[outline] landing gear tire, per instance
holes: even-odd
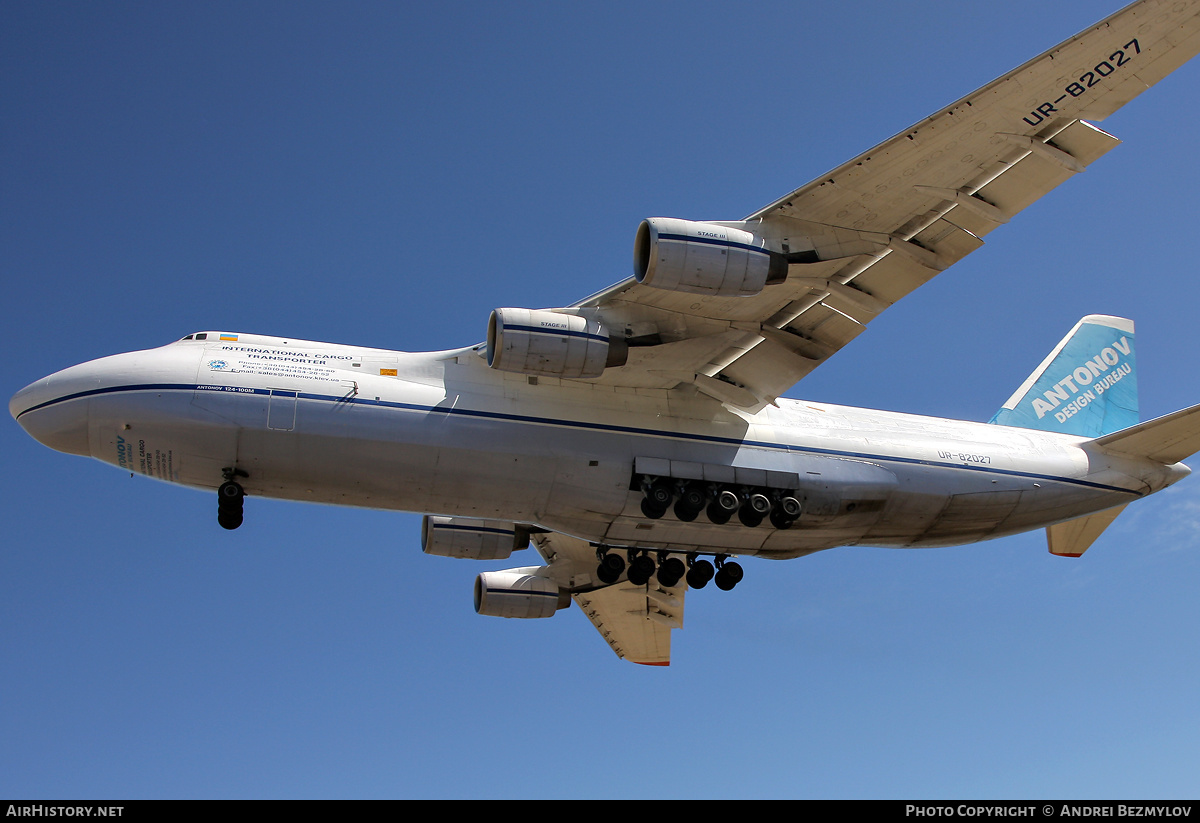
[[[747,501],[743,506],[744,509],[748,505],[755,513],[764,516],[771,510],[772,506],[771,500],[764,494],[760,492],[753,492],[748,495]]]
[[[706,512],[710,521],[717,525],[722,525],[728,522],[734,513],[738,511],[740,505],[740,501],[737,494],[728,489],[721,489],[709,504]]]
[[[243,522],[244,489],[237,483],[232,481],[227,481],[218,488],[218,524],[223,528],[229,530],[237,529]]]
[[[789,518],[778,510],[773,510],[769,516],[770,521],[773,527],[779,530],[785,530],[791,527],[795,519]]]
[[[780,511],[783,517],[794,520],[800,516],[802,509],[801,502],[790,494],[779,499],[776,505],[776,510]]]
[[[641,511],[648,519],[658,519],[662,518],[666,511],[666,507],[660,508],[653,504],[650,498],[644,497],[641,502]]]
[[[672,503],[674,496],[673,489],[669,483],[661,479],[647,485],[644,491],[645,498],[656,508],[660,508],[665,511]]]
[[[625,570],[626,564],[624,560],[620,555],[606,553],[600,558],[600,562],[597,571],[597,576],[603,583],[610,584],[617,582],[621,575]]]
[[[716,573],[714,580],[717,587],[724,591],[731,591],[742,579],[745,573],[739,563],[731,561],[724,563]]]
[[[706,505],[706,496],[703,490],[691,484],[686,484],[681,490],[674,506],[674,513],[681,522],[693,522]]]
[[[750,507],[745,505],[738,509],[737,514],[740,522],[744,525],[750,528],[754,528],[761,524],[764,516]]]
[[[700,559],[691,563],[686,575],[686,581],[688,586],[693,589],[703,589],[713,577],[715,573],[712,563],[706,560]]]
[[[647,584],[655,572],[655,562],[648,556],[643,554],[631,560],[629,565],[628,576],[628,580],[635,585],[639,586]]]
[[[670,557],[660,563],[658,568],[657,575],[658,582],[663,586],[667,588],[671,588],[677,585],[686,572],[686,567],[681,559]]]

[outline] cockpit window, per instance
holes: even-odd
[[[184,341],[193,339],[194,335],[190,334],[181,339]]]
[[[207,338],[207,333],[199,333],[195,335],[195,339],[198,340],[206,340]]]

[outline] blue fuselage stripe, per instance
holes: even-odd
[[[1080,479],[976,465],[967,465],[914,458],[770,442],[630,426],[451,407],[441,407],[355,397],[298,392],[298,399],[344,404],[351,404],[429,413],[614,433],[732,446],[745,446],[767,450],[945,468],[1065,483],[1100,490],[1122,492],[1137,497],[1142,496],[1138,491]],[[152,391],[206,391],[220,393],[270,395],[270,389],[200,384],[143,384],[100,388],[74,393],[35,405],[18,413],[17,419],[25,414],[57,404],[98,395]]]

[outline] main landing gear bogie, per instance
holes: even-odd
[[[716,555],[713,563],[693,552],[687,555],[686,561],[668,552],[657,552],[657,562],[649,549],[625,549],[628,560],[618,553],[603,546],[596,551],[598,562],[596,576],[602,583],[610,585],[618,582],[622,575],[626,573],[628,582],[638,586],[647,585],[654,577],[663,588],[674,588],[683,578],[690,589],[703,589],[711,580],[723,591],[732,590],[745,574],[738,563],[728,560],[728,555]]]
[[[680,522],[693,522],[703,511],[711,523],[721,525],[728,523],[736,513],[739,523],[752,529],[767,519],[773,528],[780,530],[791,528],[802,512],[802,506],[794,491],[675,480],[663,477],[641,476],[636,488],[640,488],[643,495],[640,506],[643,514],[650,519],[661,519],[670,508]]]

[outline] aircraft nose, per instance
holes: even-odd
[[[81,373],[80,367],[76,366],[43,378],[18,391],[10,400],[9,412],[34,439],[49,447],[62,452],[90,456],[88,428],[89,388],[97,385],[97,380]]]

